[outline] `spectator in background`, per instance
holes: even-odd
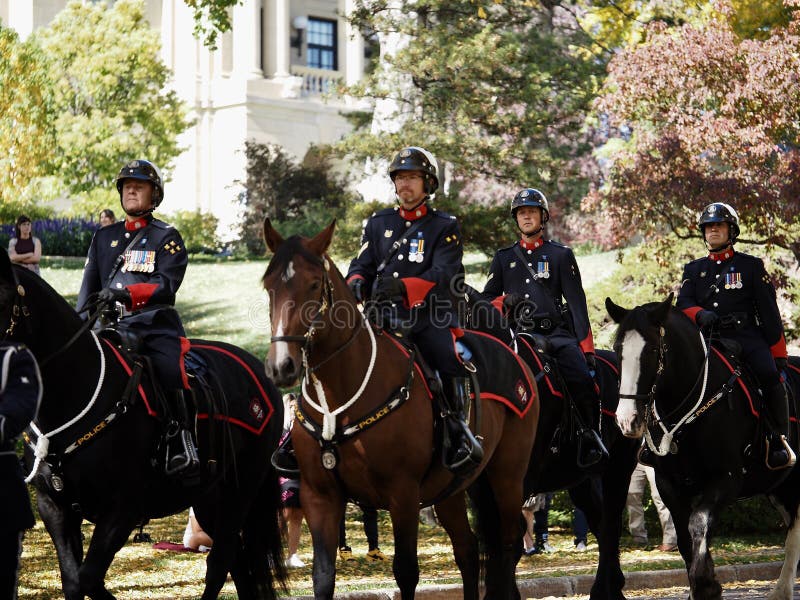
[[[297,554],[301,537],[301,528],[304,515],[300,501],[300,482],[299,478],[280,477],[281,497],[283,507],[282,516],[282,525],[286,528],[288,556],[286,566],[290,568],[301,568],[306,566]],[[296,394],[288,393],[283,396],[284,410],[284,424],[282,438],[289,436],[294,420],[296,405]]]
[[[32,221],[25,215],[21,215],[16,219],[15,230],[15,237],[11,238],[9,243],[8,252],[11,262],[24,267],[38,274],[40,273],[39,265],[42,249],[40,240],[32,235]]]
[[[107,226],[116,222],[116,218],[114,212],[110,209],[103,209],[99,214],[99,223],[101,227]]]
[[[185,531],[183,541],[184,546],[200,552],[206,552],[210,550],[212,545],[212,539],[202,528],[199,524],[195,516],[193,508],[189,508],[189,517]]]
[[[638,462],[631,478],[626,503],[626,507],[628,511],[629,525],[630,532],[636,545],[644,546],[648,545],[648,534],[646,529],[643,502],[646,483],[649,483],[651,496],[655,505],[662,528],[662,543],[656,549],[665,552],[677,551],[677,537],[673,521],[669,511],[662,500],[656,486],[654,468]]]
[[[573,541],[575,549],[579,551],[583,551],[587,550],[589,526],[584,512],[576,506],[573,513],[573,525],[574,539]]]
[[[383,554],[378,545],[378,536],[377,513],[377,509],[367,506],[359,505],[363,514],[363,525],[364,531],[368,544],[368,551],[365,558],[370,561],[386,561],[387,557]],[[351,547],[347,545],[346,536],[345,519],[346,515],[343,515],[340,525],[339,544],[339,552],[340,558],[344,561],[350,561],[355,560]]]
[[[524,554],[528,556],[543,553],[552,552],[554,548],[548,543],[549,531],[549,510],[552,498],[551,492],[532,496],[523,504],[522,513],[526,523],[526,530],[524,536]]]

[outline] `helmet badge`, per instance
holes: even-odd
[[[411,150],[407,148],[405,149],[403,149],[400,153],[400,157],[405,158],[411,156]]]
[[[523,190],[520,194],[520,197],[525,198],[527,198],[530,194],[530,192],[526,189],[527,190]]]

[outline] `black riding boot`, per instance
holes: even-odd
[[[598,433],[592,427],[593,394],[574,394],[573,399],[580,414],[583,426],[579,425],[578,438],[577,465],[580,469],[590,472],[598,471],[608,462],[609,453]]]
[[[195,473],[199,466],[199,459],[196,447],[191,432],[192,428],[189,422],[189,416],[183,391],[179,389],[171,392],[173,413],[175,417],[168,426],[167,437],[167,451],[165,465],[165,473],[169,476],[186,476]]]
[[[796,456],[787,441],[787,437],[789,429],[789,421],[788,402],[783,384],[777,383],[767,389],[765,398],[769,413],[776,429],[767,435],[765,464],[770,470],[777,470],[792,467],[796,461]]]
[[[271,462],[275,469],[281,473],[286,475],[290,478],[296,478],[300,475],[299,467],[294,450],[290,433],[287,431],[282,438],[277,448],[271,456]]]
[[[467,397],[465,377],[454,377],[452,380],[451,395],[445,398],[449,405],[445,422],[447,427],[449,440],[449,449],[445,457],[445,466],[456,475],[467,475],[479,465],[483,457],[483,450],[479,442],[474,436],[468,426],[465,413],[465,409]]]

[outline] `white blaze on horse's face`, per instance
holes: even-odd
[[[641,334],[635,330],[630,330],[625,333],[622,343],[620,361],[621,366],[620,381],[620,395],[634,395],[639,393],[639,382],[641,375],[641,362],[645,344],[645,340]],[[635,400],[631,398],[621,398],[616,413],[617,424],[624,436],[631,437],[640,437],[644,431],[644,422],[639,417]]]
[[[289,261],[289,262],[284,272],[281,276],[282,282],[286,283],[294,277],[295,273],[293,261]]]

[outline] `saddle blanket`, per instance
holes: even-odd
[[[500,339],[482,332],[467,330],[458,341],[467,347],[472,354],[471,362],[476,366],[481,398],[502,402],[522,419],[536,400],[536,387],[529,371],[520,357]]]

